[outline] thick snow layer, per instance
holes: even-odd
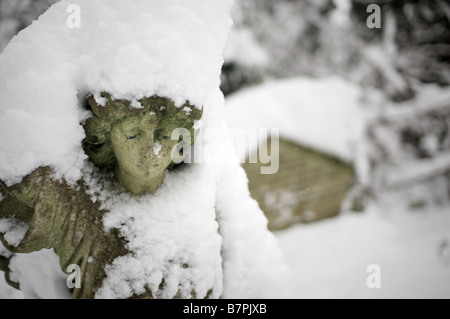
[[[387,173],[382,177],[385,181],[381,186],[410,183],[428,176],[438,176],[447,170],[450,162],[448,152],[438,150],[438,136],[431,130],[421,143],[434,157],[428,160],[411,160],[411,155],[407,152],[397,129],[388,125],[385,130],[383,122],[397,123],[399,127],[407,125],[414,126],[427,113],[435,112],[444,116],[450,95],[450,90],[433,84],[421,85],[414,99],[401,103],[394,103],[388,100],[377,91],[372,89],[366,89],[337,77],[320,79],[298,78],[269,82],[234,94],[227,98],[224,114],[225,121],[230,128],[248,129],[257,128],[279,128],[281,137],[331,155],[353,164],[360,183],[372,187],[377,186],[379,177],[374,175],[371,162],[385,156],[384,161],[396,163],[394,167],[386,165]],[[265,141],[266,135],[259,134],[259,140],[249,139],[250,145],[248,149],[237,150],[242,162],[257,148],[256,140],[260,144]],[[374,124],[378,133],[376,139],[372,136]]]
[[[23,293],[20,291],[8,285],[5,280],[3,275],[1,276],[0,277],[0,299],[23,299],[24,297]]]
[[[357,147],[364,128],[365,116],[360,103],[361,89],[355,85],[338,78],[313,79],[307,78],[295,78],[266,83],[237,93],[227,98],[225,109],[225,121],[230,128],[280,128],[280,136],[338,157],[344,160],[352,162],[358,154]],[[249,148],[253,149],[255,145]]]
[[[137,99],[156,94],[170,98],[179,104],[188,100],[197,107],[202,107],[209,95],[219,84],[221,67],[223,62],[222,53],[232,21],[229,15],[231,0],[210,1],[206,0],[156,0],[152,1],[142,0],[133,1],[115,0],[70,0],[57,3],[30,26],[14,37],[0,56],[0,178],[9,184],[16,183],[38,166],[51,165],[56,169],[57,177],[65,177],[69,182],[81,178],[80,171],[85,157],[80,144],[83,137],[83,130],[79,124],[87,115],[80,109],[80,100],[89,92],[107,91],[117,98]],[[80,28],[69,28],[76,17],[79,12]],[[78,5],[79,11],[75,10],[68,5]]]
[[[220,115],[224,100],[219,90],[219,77],[223,59],[221,55],[231,23],[229,15],[232,0],[136,0],[131,2],[122,0],[69,0],[56,4],[28,28],[13,39],[0,57],[0,178],[11,185],[41,165],[52,165],[57,177],[63,177],[69,182],[83,178],[94,201],[99,200],[109,212],[105,214],[104,223],[107,229],[115,226],[126,240],[130,254],[116,258],[106,269],[107,276],[95,297],[102,298],[124,298],[143,293],[146,285],[160,298],[189,297],[193,291],[198,299],[204,297],[211,291],[211,297],[280,297],[287,269],[274,236],[267,230],[265,217],[255,201],[250,198],[245,174],[227,141]],[[88,162],[80,144],[85,134],[80,124],[88,115],[81,107],[81,100],[90,91],[101,105],[100,91],[108,91],[116,98],[130,98],[134,107],[140,107],[137,99],[156,94],[170,98],[180,105],[187,100],[199,108],[204,106],[203,127],[219,128],[211,138],[203,144],[203,151],[217,156],[216,161],[200,165],[194,164],[168,174],[162,186],[155,194],[132,197],[116,189],[110,189],[107,183]],[[12,276],[24,286],[24,297],[48,297],[57,292],[52,285],[48,291],[36,277],[45,265],[39,255],[13,256]],[[66,10],[69,4],[79,4],[81,29],[69,29],[65,23],[70,14]],[[61,282],[60,272],[49,266],[42,278],[51,282]],[[13,242],[19,241],[19,232],[10,236]],[[149,151],[158,153],[157,147]],[[12,226],[2,222],[3,227]]]
[[[59,263],[59,259],[52,250],[43,249],[41,251],[28,254],[16,254],[11,260],[9,266],[11,270],[11,280],[15,282],[20,282],[21,291],[25,298],[56,299],[65,299],[70,298],[71,294],[69,289],[67,289],[66,282],[68,276],[61,270]]]
[[[10,258],[9,267],[11,271],[10,278],[13,282],[20,282],[21,290],[16,290],[7,284],[3,273],[0,274],[0,299],[44,298],[47,299],[59,299],[70,298],[70,293],[66,285],[67,276],[60,270],[59,259],[53,251],[45,249],[38,252],[34,252],[30,254],[11,254],[0,242],[0,256]]]
[[[208,163],[191,165],[183,170],[168,173],[163,185],[155,194],[136,198],[123,194],[115,194],[94,185],[103,185],[94,179],[89,182],[93,198],[102,200],[103,206],[109,211],[104,220],[107,228],[116,227],[129,242],[126,246],[134,253],[116,259],[107,270],[108,275],[96,297],[101,298],[125,298],[135,293],[139,294],[145,285],[155,292],[164,279],[165,288],[157,293],[158,298],[171,298],[178,294],[186,299],[194,291],[197,298],[204,298],[211,289],[211,298],[279,298],[286,295],[289,270],[279,249],[277,240],[267,229],[267,221],[255,200],[251,199],[247,185],[247,178],[237,158],[233,156],[233,148],[224,130],[219,130],[202,146],[204,152],[212,155]]]
[[[101,201],[102,207],[108,210],[104,219],[106,229],[116,226],[127,241],[127,248],[133,253],[116,258],[112,264],[106,268],[107,276],[95,298],[124,298],[141,293],[146,285],[153,291],[159,291],[154,295],[159,298],[171,298],[177,295],[188,299],[194,291],[197,298],[203,298],[211,291],[210,298],[276,298],[289,297],[288,281],[289,271],[275,236],[267,230],[267,221],[257,204],[250,196],[245,173],[236,157],[232,157],[233,149],[225,131],[217,131],[203,147],[215,157],[207,164],[193,164],[181,170],[168,173],[163,185],[155,194],[136,197],[110,189],[111,184],[104,181],[102,177],[87,170],[84,180],[89,186],[92,199]],[[31,281],[25,292],[26,297],[46,297],[54,291],[38,293],[40,281]],[[31,275],[22,271],[29,266],[16,263],[13,272],[18,281],[27,281]],[[61,282],[60,272],[51,269],[44,274],[54,273],[51,282]],[[40,260],[29,261],[21,259],[26,263],[36,265]],[[164,280],[164,289],[158,289]]]
[[[399,205],[397,197],[371,204],[367,213],[345,213],[335,218],[311,224],[299,225],[276,234],[281,250],[291,269],[293,276],[285,298],[450,298],[450,224],[450,216],[447,209],[437,208],[430,208],[413,212]],[[367,267],[373,264],[380,265],[381,289],[370,289],[367,285],[367,279],[372,274],[367,272]],[[48,280],[50,273],[61,281],[64,275],[58,272],[54,256],[45,255],[49,261],[48,270],[39,284],[44,288],[43,281]],[[23,298],[23,294],[11,288],[0,277],[0,298]],[[253,274],[250,267],[246,272],[237,272],[231,285],[235,285],[246,276]],[[55,291],[59,285],[51,278],[51,290],[46,282],[47,289],[45,296],[50,296],[48,291]],[[244,227],[240,231],[241,235],[248,228]],[[39,275],[33,278],[39,282]],[[239,188],[234,196],[239,196]],[[246,252],[251,255],[252,250]]]
[[[173,298],[178,292],[182,298],[190,298],[193,290],[198,298],[204,298],[210,289],[213,289],[211,297],[216,299],[221,295],[223,278],[222,273],[222,260],[220,256],[222,241],[218,230],[219,226],[215,218],[215,196],[216,190],[214,172],[203,166],[191,166],[185,170],[167,175],[163,186],[155,194],[136,198],[125,194],[113,196],[102,205],[110,211],[104,221],[107,228],[115,227],[121,230],[122,235],[129,240],[127,247],[134,253],[116,258],[112,266],[107,267],[108,276],[95,297],[102,298],[124,298],[145,292],[144,288],[147,284],[151,291],[156,292],[164,279],[165,288],[155,295],[159,298]]]
[[[5,239],[9,245],[16,247],[22,240],[25,234],[28,229],[28,224],[22,222],[18,222],[13,219],[0,219],[0,233],[3,233]]]
[[[450,215],[447,208],[433,208],[412,212],[398,205],[399,199],[396,197],[387,202],[372,203],[367,213],[348,213],[332,219],[313,224],[297,226],[277,234],[281,247],[294,274],[292,298],[450,298]],[[369,265],[379,265],[381,288],[368,288],[367,281],[374,271],[367,272]]]
[[[217,207],[221,233],[224,243],[222,253],[224,260],[224,298],[287,298],[291,296],[289,283],[290,277],[290,269],[285,263],[285,259],[279,249],[279,245],[275,237],[266,231],[267,221],[264,215],[258,213],[260,209],[256,201],[251,199],[247,185],[241,181],[247,180],[244,170],[238,165],[238,158],[233,162],[221,168],[217,194]]]

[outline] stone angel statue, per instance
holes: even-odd
[[[105,266],[112,263],[115,258],[130,253],[116,228],[105,232],[102,219],[105,212],[100,202],[93,202],[86,191],[88,186],[81,181],[74,186],[52,178],[52,169],[48,167],[40,167],[24,178],[21,183],[8,187],[0,181],[3,199],[0,203],[0,219],[11,219],[29,225],[27,232],[18,245],[10,245],[4,234],[0,234],[1,243],[12,253],[28,253],[51,247],[60,258],[60,264],[63,271],[71,264],[80,265],[82,282],[79,288],[74,288],[73,298],[93,298],[105,277]],[[188,103],[178,108],[168,99],[154,96],[140,100],[141,108],[132,107],[127,100],[113,100],[109,94],[103,93],[102,98],[107,100],[106,106],[100,106],[90,94],[86,99],[86,106],[93,114],[83,125],[86,137],[83,141],[83,147],[92,162],[106,174],[111,171],[117,181],[116,187],[122,187],[135,196],[147,193],[154,193],[163,182],[166,170],[172,165],[171,153],[178,140],[171,140],[172,131],[177,128],[193,129],[194,122],[201,117],[202,112]],[[8,260],[2,256],[0,269],[5,271],[8,283],[19,289],[19,284],[12,281],[9,276]],[[134,297],[153,297],[152,291],[147,289],[145,293]]]

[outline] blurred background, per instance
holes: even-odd
[[[279,172],[273,175],[261,175],[259,170],[263,163],[243,163],[249,179],[250,191],[268,218],[270,228],[279,239],[283,252],[293,271],[292,298],[450,298],[450,2],[446,0],[236,0],[233,12],[234,26],[225,49],[221,88],[226,98],[224,118],[230,128],[280,128],[279,149],[273,150],[280,160]],[[14,35],[37,19],[56,0],[0,0],[0,53]],[[371,264],[379,265],[381,270],[381,288],[371,288],[367,281],[371,274],[367,269]],[[273,141],[268,137],[269,150]],[[238,154],[247,158],[253,154]]]

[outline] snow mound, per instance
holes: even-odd
[[[156,94],[170,98],[180,105],[187,100],[198,108],[202,107],[212,90],[219,85],[220,73],[223,62],[222,54],[227,34],[232,23],[229,13],[232,1],[187,0],[138,0],[134,1],[114,0],[72,0],[58,2],[30,26],[14,37],[0,56],[0,178],[9,184],[16,183],[38,166],[49,165],[55,167],[56,177],[64,177],[70,182],[80,179],[85,156],[80,143],[84,136],[83,128],[79,125],[87,116],[80,106],[80,101],[89,92],[108,91],[116,98],[138,99]],[[80,28],[70,28],[78,11]]]
[[[14,219],[0,219],[0,233],[3,233],[5,239],[9,245],[16,247],[21,242],[24,237],[29,225],[25,224],[27,223],[19,222]]]
[[[43,250],[26,254],[16,254],[11,258],[9,266],[11,270],[11,280],[15,282],[20,282],[20,288],[25,298],[38,299],[67,299],[71,297],[70,291],[66,285],[67,275],[61,270],[58,257],[53,250],[43,249]]]
[[[450,226],[450,215],[447,207],[430,207],[412,212],[397,195],[389,195],[390,198],[370,203],[366,213],[360,214],[348,212],[339,217],[307,225],[299,225],[277,234],[280,244],[289,264],[294,271],[294,277],[291,283],[294,289],[290,298],[339,299],[429,299],[433,298],[444,299],[450,298]],[[368,270],[370,265],[380,266],[380,289],[372,289],[367,285],[372,273]]]
[[[191,166],[185,170],[168,174],[162,187],[153,195],[149,195],[138,198],[123,194],[115,195],[103,203],[109,211],[104,220],[105,227],[119,229],[128,242],[127,247],[133,253],[116,258],[112,265],[106,267],[108,276],[103,283],[103,287],[96,293],[96,298],[126,298],[132,295],[145,293],[145,287],[149,288],[157,298],[169,299],[174,297],[189,298],[193,295],[199,298],[218,298],[222,292],[222,259],[220,255],[222,241],[218,230],[219,226],[215,218],[215,194],[216,190],[214,172],[201,166]]]
[[[91,92],[101,105],[100,91],[108,91],[115,98],[128,98],[134,107],[143,107],[137,102],[140,98],[156,94],[174,100],[180,107],[187,99],[198,108],[204,107],[202,126],[224,128],[220,113],[223,108],[224,100],[219,88],[220,73],[223,62],[222,53],[231,23],[229,15],[232,0],[136,0],[131,2],[122,0],[72,1],[58,2],[28,28],[14,38],[0,56],[0,178],[10,185],[18,182],[37,167],[45,165],[53,167],[56,178],[65,178],[69,183],[82,178],[93,201],[100,201],[105,209],[104,224],[107,229],[116,228],[125,239],[130,254],[116,258],[106,269],[107,275],[96,294],[96,298],[124,298],[145,293],[146,287],[158,298],[187,297],[278,297],[287,270],[275,238],[267,229],[267,221],[255,201],[250,198],[245,175],[231,147],[225,147],[226,139],[218,133],[203,145],[203,150],[218,157],[216,162],[200,165],[194,164],[167,174],[164,183],[155,194],[134,197],[108,186],[108,176],[98,175],[82,150],[81,142],[85,135],[81,124],[90,114],[81,107],[84,97]],[[15,281],[26,282],[24,295],[49,296],[45,287],[34,287],[42,282],[29,279],[34,273],[29,270],[30,261],[15,256],[12,272]],[[69,4],[72,9],[80,7],[80,28],[69,28],[66,23],[76,13],[67,11]],[[14,243],[20,240],[21,231],[2,221],[2,227],[11,232],[10,239]],[[60,273],[55,270],[45,273],[52,277],[52,282],[61,282]],[[156,154],[160,151],[156,146],[152,151]]]
[[[168,172],[163,184],[154,195],[132,197],[127,194],[109,190],[106,185],[93,174],[83,178],[89,186],[92,199],[102,201],[102,208],[110,211],[103,217],[106,229],[117,228],[127,241],[127,247],[132,253],[115,259],[112,265],[107,267],[107,276],[95,298],[125,298],[135,294],[144,293],[144,287],[148,287],[158,298],[171,298],[176,297],[189,298],[193,295],[198,298],[281,298],[289,295],[287,283],[289,271],[274,235],[267,230],[267,220],[255,200],[250,197],[245,173],[234,153],[231,140],[227,139],[226,130],[217,130],[203,146],[203,152],[211,154],[211,161],[203,164],[192,164],[179,171]],[[212,99],[209,103],[221,103],[221,99]],[[208,109],[213,109],[214,105],[207,105]]]
[[[365,126],[365,113],[361,106],[361,89],[356,85],[336,77],[319,79],[295,78],[266,83],[256,87],[244,90],[227,98],[225,109],[225,121],[230,128],[279,128],[281,137],[286,138],[298,143],[332,155],[352,163],[358,152],[357,147]],[[254,149],[257,145],[251,145],[250,151]],[[239,154],[243,159],[247,154]],[[260,141],[265,137],[260,136]]]

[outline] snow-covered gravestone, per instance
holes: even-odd
[[[60,270],[69,272],[79,268],[80,276],[71,287],[75,298],[233,298],[284,297],[287,270],[275,238],[267,229],[267,221],[255,201],[250,198],[245,174],[221,129],[214,129],[200,149],[211,155],[208,163],[176,165],[171,162],[171,154],[179,139],[172,139],[174,128],[184,128],[194,134],[194,128],[224,128],[219,116],[224,102],[219,87],[222,52],[231,23],[229,15],[231,0],[151,0],[122,1],[118,0],[60,1],[12,40],[0,57],[0,178],[1,182],[0,213],[0,267],[6,271],[8,281],[21,289],[26,297],[55,297],[55,290],[45,289],[56,282],[66,284],[65,277],[48,265],[54,258],[37,258],[32,262],[23,256],[48,255],[53,250],[59,258]],[[79,5],[80,28],[69,28],[66,23],[69,5]]]

